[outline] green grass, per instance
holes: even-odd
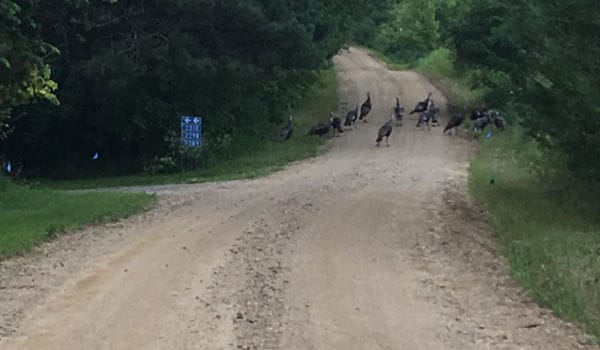
[[[468,79],[457,71],[454,63],[455,59],[451,51],[445,48],[441,48],[432,52],[416,65],[416,70],[425,75],[446,96],[451,103],[452,107],[458,110],[470,110],[481,104],[487,92],[485,89],[473,89]]]
[[[476,199],[485,204],[489,210],[493,227],[503,245],[504,252],[509,259],[514,276],[537,302],[551,309],[558,315],[584,324],[590,333],[600,337],[600,222],[599,207],[590,192],[598,193],[597,187],[579,183],[569,177],[568,173],[545,174],[547,158],[532,141],[526,139],[517,127],[508,132],[483,141],[480,149],[470,168],[470,188]],[[497,181],[491,186],[489,181],[494,175]]]
[[[102,188],[122,186],[151,185],[178,183],[196,183],[254,178],[267,175],[283,168],[291,162],[316,156],[326,149],[327,143],[314,137],[308,137],[307,133],[315,123],[327,121],[329,112],[337,109],[339,103],[337,77],[334,70],[330,69],[322,73],[319,83],[315,86],[314,90],[305,97],[298,110],[289,112],[294,116],[294,132],[291,138],[285,142],[275,140],[277,136],[261,144],[253,145],[254,149],[235,159],[220,162],[212,166],[186,172],[162,175],[138,175],[108,178],[62,181],[49,181],[39,180],[38,184],[44,188],[67,189]]]
[[[4,179],[0,177],[0,259],[2,259],[27,252],[33,247],[43,241],[51,239],[62,233],[74,230],[89,224],[95,224],[109,222],[140,212],[150,207],[154,202],[154,196],[143,194],[97,193],[74,193],[45,189],[35,189],[25,186],[19,186],[9,183]]]
[[[271,140],[255,145],[253,150],[246,152],[236,159],[221,162],[213,166],[183,173],[164,175],[145,175],[72,181],[41,181],[27,185],[15,185],[0,176],[0,259],[24,253],[41,242],[51,239],[62,233],[71,231],[90,224],[96,224],[114,221],[150,208],[156,197],[144,194],[88,192],[67,192],[63,190],[174,183],[186,183],[253,178],[266,175],[282,168],[294,161],[315,156],[326,149],[327,141],[307,136],[308,131],[315,123],[326,121],[330,111],[337,109],[339,104],[337,78],[334,70],[329,70],[324,72],[315,88],[304,100],[300,109],[293,112],[295,129],[292,138],[286,142],[275,140],[276,134]]]

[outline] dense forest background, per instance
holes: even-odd
[[[0,0],[0,105],[1,155],[24,169],[20,175],[57,178],[125,174],[153,168],[161,158],[193,157],[193,165],[207,165],[215,158],[227,157],[268,137],[274,126],[281,125],[285,112],[302,98],[318,79],[319,72],[329,66],[331,57],[350,39],[356,23],[370,16],[377,8],[364,0],[342,1],[303,0],[294,2],[266,0],[236,1],[199,0],[107,1],[69,0],[64,1]],[[204,146],[200,155],[182,154],[178,143],[180,115],[204,116]],[[97,161],[90,161],[96,151],[102,156]]]
[[[528,1],[515,0],[404,0],[393,3],[388,21],[378,28],[370,46],[398,60],[417,66],[423,62],[432,63],[446,75],[452,75],[467,82],[469,90],[479,92],[478,102],[484,101],[489,107],[500,108],[507,112],[513,121],[522,125],[530,137],[537,141],[558,164],[566,163],[573,174],[583,179],[600,180],[600,108],[596,102],[600,96],[600,4],[593,0],[553,1],[537,0]]]
[[[229,156],[273,135],[273,129],[283,123],[286,113],[312,88],[320,73],[344,44],[352,42],[370,46],[413,66],[428,58],[445,62],[464,76],[488,105],[503,109],[551,154],[562,156],[575,176],[586,179],[600,180],[600,109],[596,103],[600,95],[600,6],[593,0],[563,2],[508,0],[446,0],[326,1],[234,0],[225,2],[213,0],[150,0],[62,1],[0,0],[0,158],[22,164],[24,176],[59,178],[125,174],[152,168],[161,157],[184,157],[177,142],[180,114],[202,115],[205,119],[204,146],[201,155],[191,155],[201,167],[216,158]],[[95,151],[103,154],[98,163],[89,161]]]

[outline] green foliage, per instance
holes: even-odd
[[[455,66],[456,59],[453,51],[449,49],[445,48],[440,48],[433,51],[420,62],[419,67],[422,71],[435,76],[445,76],[451,78],[457,76],[457,72]]]
[[[492,80],[484,82],[494,89],[489,99],[495,103],[508,102],[520,107],[519,113],[528,133],[554,152],[564,152],[568,157],[567,162],[573,173],[579,177],[596,180],[600,179],[600,138],[598,134],[600,119],[594,117],[598,112],[595,101],[600,97],[600,74],[597,58],[599,51],[600,8],[592,1],[582,0],[567,3],[540,1],[523,3],[515,0],[498,1],[478,1],[469,6],[464,21],[449,29],[448,35],[452,36],[457,49],[459,60],[488,72],[493,71]]]
[[[57,87],[56,83],[51,80],[49,67],[43,62],[43,56],[56,51],[53,47],[43,41],[37,33],[37,25],[31,17],[32,13],[28,7],[23,8],[13,1],[9,0],[0,0],[0,140],[4,139],[10,130],[10,119],[14,107],[31,103],[39,99],[46,100],[58,105],[58,101],[54,93]]]
[[[143,194],[97,193],[72,193],[43,189],[33,189],[28,187],[11,184],[0,176],[0,230],[0,259],[23,253],[43,241],[53,238],[62,233],[80,228],[88,224],[112,221],[137,213],[149,207],[154,201],[154,196]]]
[[[523,284],[533,298],[543,305],[547,306],[560,315],[586,324],[590,332],[600,336],[600,222],[597,214],[600,210],[597,200],[598,192],[584,182],[575,181],[571,178],[563,160],[555,157],[549,158],[539,144],[526,137],[521,129],[513,127],[505,133],[483,141],[479,152],[470,169],[470,187],[476,198],[490,209],[492,223],[505,248],[516,278]],[[488,184],[492,174],[497,179],[494,185]],[[546,169],[554,169],[550,174]]]
[[[452,110],[465,111],[479,107],[490,90],[484,86],[476,87],[473,79],[468,75],[458,70],[456,66],[456,59],[455,54],[452,50],[445,48],[441,48],[431,52],[431,53],[419,62],[415,68],[431,79],[449,100]]]
[[[371,45],[386,54],[418,67],[434,76],[447,72],[451,65],[440,66],[441,62],[452,62],[464,85],[482,94],[487,104],[499,108],[513,108],[529,135],[539,141],[548,151],[564,153],[567,157],[567,164],[575,176],[595,181],[600,180],[600,120],[597,102],[600,97],[600,66],[597,58],[600,53],[600,7],[592,0],[577,0],[568,2],[504,0],[428,1],[399,0],[391,13],[391,20],[380,27]],[[462,105],[471,105],[467,98]]]
[[[391,10],[395,4],[396,0],[379,0],[377,1],[354,1],[344,2],[342,11],[351,14],[343,23],[340,30],[348,35],[353,42],[360,44],[364,44],[371,43],[376,35],[378,26],[382,23],[386,23],[390,21],[392,15]]]
[[[433,1],[421,2],[423,1],[403,1],[392,8],[391,15],[391,20],[382,25],[375,37],[373,41],[374,47],[379,50],[405,61],[414,61],[424,56],[434,49],[438,47],[440,43],[439,26],[439,21],[435,18],[437,2]]]
[[[297,105],[318,77],[318,72],[328,67],[330,59],[351,36],[345,30],[374,12],[377,7],[363,0],[341,2],[264,0],[207,1],[185,0],[176,1],[158,0],[141,2],[72,0],[61,2],[23,0],[42,39],[58,48],[61,54],[46,57],[59,88],[57,93],[62,105],[40,104],[14,110],[21,115],[10,138],[0,145],[0,152],[23,163],[25,176],[70,177],[85,175],[101,176],[137,172],[145,168],[154,171],[182,170],[181,160],[174,156],[173,135],[179,135],[179,117],[183,114],[204,116],[204,146],[196,164],[210,164],[214,159],[235,149],[242,149],[267,136],[274,125],[279,125],[288,109]],[[102,156],[97,162],[90,159],[97,150]]]
[[[266,175],[282,168],[291,162],[318,155],[326,146],[323,141],[317,138],[306,136],[311,127],[320,122],[326,121],[330,111],[336,110],[339,104],[337,77],[334,70],[327,70],[319,75],[319,80],[313,86],[303,100],[299,103],[299,107],[287,113],[293,115],[294,131],[293,135],[286,143],[278,140],[279,130],[286,123],[273,127],[266,140],[248,140],[242,143],[243,147],[235,147],[223,149],[216,157],[204,160],[203,166],[190,170],[174,173],[166,173],[165,167],[179,166],[180,156],[177,151],[171,153],[159,162],[151,165],[146,174],[118,177],[108,177],[96,179],[61,181],[42,181],[40,186],[44,188],[65,189],[102,188],[120,186],[148,185],[178,183],[197,183],[211,181],[220,181],[253,178]]]

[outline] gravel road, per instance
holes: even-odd
[[[0,349],[271,349],[298,350],[453,349],[592,349],[582,331],[535,306],[511,280],[506,262],[499,255],[484,213],[473,204],[467,192],[467,169],[476,145],[463,136],[444,136],[440,128],[417,129],[414,115],[406,118],[403,128],[394,128],[389,147],[375,148],[376,131],[389,118],[397,95],[408,109],[432,91],[436,104],[442,108],[442,123],[448,116],[443,95],[418,73],[392,71],[364,50],[352,48],[334,58],[341,81],[341,95],[350,108],[371,92],[374,107],[367,124],[359,123],[358,130],[345,132],[326,155],[290,165],[287,169],[267,177],[248,181],[139,188],[134,189],[160,193],[159,205],[149,213],[106,226],[89,228],[44,245],[32,254],[0,263]]]

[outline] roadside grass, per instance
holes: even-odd
[[[558,316],[583,324],[593,336],[590,343],[600,343],[600,202],[600,185],[579,182],[569,174],[560,155],[543,153],[538,144],[525,136],[514,117],[510,118],[507,131],[494,134],[490,139],[473,134],[480,141],[480,147],[470,166],[469,187],[475,199],[488,209],[492,226],[501,244],[501,250],[510,263],[513,276],[537,303],[552,310]],[[414,69],[422,73],[446,95],[451,108],[461,112],[466,112],[480,104],[487,91],[474,89],[467,78],[468,74],[456,70],[452,53],[445,49],[438,49],[414,65]],[[464,127],[470,130],[471,123],[467,120]]]
[[[291,162],[316,156],[326,150],[328,144],[322,139],[306,136],[311,127],[320,122],[328,121],[329,112],[337,109],[339,104],[337,74],[332,68],[323,72],[313,91],[306,96],[298,109],[290,112],[293,117],[294,131],[290,139],[284,142],[277,140],[277,133],[273,134],[273,139],[254,145],[252,150],[248,150],[233,159],[218,161],[215,165],[184,172],[168,174],[150,175],[141,174],[129,176],[79,180],[59,181],[38,180],[36,185],[45,188],[61,189],[65,190],[118,187],[123,186],[154,185],[180,183],[196,183],[245,179],[249,179],[267,175],[282,169]]]
[[[569,178],[567,173],[544,175],[548,160],[535,143],[525,138],[517,126],[507,132],[482,142],[480,149],[470,168],[470,189],[477,200],[485,204],[490,213],[491,223],[502,244],[505,255],[509,258],[514,276],[538,303],[553,310],[558,316],[585,324],[588,332],[600,337],[600,206],[592,200],[595,186],[579,183]],[[490,185],[491,177],[495,177],[495,183]]]
[[[44,241],[49,240],[65,232],[76,230],[90,224],[98,224],[117,220],[140,212],[149,209],[155,201],[155,196],[144,194],[101,193],[74,193],[45,189],[36,189],[26,186],[15,185],[0,176],[0,259],[22,254]]]
[[[418,62],[415,69],[427,77],[446,97],[450,104],[451,109],[459,111],[465,111],[473,109],[480,104],[487,92],[485,89],[474,89],[467,78],[455,69],[454,62],[454,58],[452,52],[447,49],[441,48],[432,52],[423,59]]]
[[[0,260],[25,253],[41,242],[52,239],[63,233],[72,231],[91,224],[99,224],[114,221],[149,209],[156,201],[155,196],[146,194],[103,192],[68,192],[64,190],[175,183],[193,183],[253,178],[266,175],[283,168],[291,162],[315,156],[325,150],[328,145],[325,140],[306,136],[309,130],[315,123],[327,121],[329,112],[337,109],[339,104],[337,78],[335,71],[331,69],[322,73],[320,80],[313,92],[307,95],[299,110],[290,112],[294,117],[294,133],[288,142],[280,142],[275,134],[272,139],[256,145],[234,159],[222,161],[213,166],[183,173],[160,175],[142,175],[69,181],[52,181],[40,180],[35,183],[17,185],[0,176]]]

